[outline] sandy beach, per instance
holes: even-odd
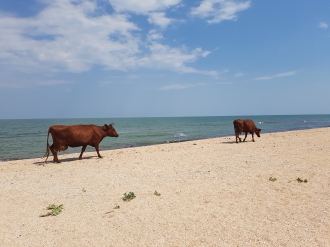
[[[84,153],[83,160],[78,160],[79,154],[65,154],[58,156],[62,163],[56,164],[52,162],[44,163],[44,158],[0,162],[0,199],[1,203],[0,226],[0,246],[323,246],[330,246],[330,128],[263,134],[252,143],[250,134],[246,142],[236,144],[234,135],[229,137],[138,147],[107,151],[101,150],[102,159],[98,158],[95,152]],[[50,211],[46,208],[49,204],[63,205],[63,211],[56,216],[40,217]],[[136,197],[130,201],[123,201],[124,193],[133,192]]]

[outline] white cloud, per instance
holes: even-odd
[[[159,88],[159,90],[177,90],[189,88],[202,86],[206,86],[210,85],[209,83],[205,83],[201,82],[202,83],[190,84],[172,84]]]
[[[173,85],[168,85],[160,88],[159,90],[173,90],[184,89],[189,88],[193,86],[192,84],[171,84]]]
[[[265,76],[256,78],[253,80],[268,80],[280,77],[286,77],[296,75],[297,72],[295,71],[291,71],[290,72],[280,73],[275,75],[269,76]]]
[[[163,38],[162,34],[153,29],[154,30],[151,30],[148,32],[147,39],[150,41],[158,40]]]
[[[19,71],[14,68],[9,68],[0,72],[0,89],[1,87],[12,88],[22,88],[26,86],[27,85],[37,85],[46,86],[64,84],[69,84],[73,82],[67,79],[53,79],[52,77],[42,74],[27,73]]]
[[[265,77],[260,77],[253,79],[256,80],[269,80],[274,78],[275,77],[267,76],[263,76]]]
[[[207,22],[210,23],[220,23],[221,21],[228,20],[236,20],[237,18],[237,12],[239,12],[248,9],[250,6],[250,1],[241,2],[237,2],[232,0],[203,0],[201,4],[197,7],[192,9],[191,14],[203,18],[208,19]]]
[[[172,19],[165,17],[165,13],[161,12],[154,12],[149,14],[149,18],[148,19],[149,23],[157,25],[161,27],[162,28],[166,28],[172,21],[173,23],[173,19]]]
[[[237,73],[233,76],[236,77],[240,77],[244,75],[244,73],[240,72]]]
[[[109,1],[113,7],[117,12],[130,12],[138,14],[147,14],[150,12],[161,11],[178,4],[182,1],[180,0],[129,0],[109,0]]]
[[[295,71],[289,71],[291,72],[280,73],[275,75],[274,77],[284,77],[296,75],[297,72]]]
[[[29,70],[42,68],[56,70],[66,70],[72,72],[81,72],[89,69],[95,64],[99,64],[111,69],[120,69],[125,63],[132,64],[132,56],[138,52],[139,40],[131,35],[131,31],[139,29],[132,23],[127,21],[127,16],[118,14],[97,16],[93,17],[89,14],[96,8],[86,3],[92,1],[85,1],[77,5],[72,4],[69,0],[57,0],[47,7],[36,16],[29,18],[21,18],[0,14],[0,26],[2,37],[0,40],[0,63],[6,64],[10,63]]]
[[[116,12],[120,13],[127,12],[136,14],[140,14],[149,16],[148,18],[148,22],[165,29],[168,25],[174,21],[174,19],[168,18],[165,15],[167,14],[163,11],[173,7],[180,6],[181,0],[146,0],[142,1],[132,0],[109,0]]]
[[[324,22],[320,22],[319,25],[320,28],[327,29],[328,28],[328,24]]]
[[[186,63],[190,63],[196,61],[198,58],[207,56],[208,51],[203,51],[202,49],[198,48],[192,51],[187,51],[186,47],[175,48],[168,46],[160,44],[161,43],[152,42],[149,47],[150,53],[149,55],[144,57],[139,61],[141,66],[152,67],[162,69],[169,69],[180,72],[187,73],[196,73],[210,75],[215,75],[219,74],[215,71],[202,71],[186,66]]]
[[[93,66],[97,65],[109,70],[124,70],[141,67],[173,70],[184,73],[198,73],[210,75],[216,75],[217,71],[202,71],[192,68],[186,65],[206,56],[211,52],[198,48],[194,50],[188,50],[184,47],[172,47],[163,45],[159,43],[163,37],[161,33],[152,30],[144,37],[140,35],[138,26],[129,20],[129,15],[116,13],[110,14],[101,11],[95,0],[54,0],[52,1],[44,1],[46,7],[33,17],[23,18],[0,12],[0,66],[5,70],[13,67],[20,71],[41,73],[73,72],[77,73],[90,70]],[[136,9],[141,13],[163,9],[179,3],[181,0],[151,0],[145,1],[111,0],[110,2],[116,4],[115,9],[124,10]],[[166,18],[163,12],[150,13],[150,21],[164,28],[173,20]],[[145,40],[150,42],[144,43]]]

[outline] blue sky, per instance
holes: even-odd
[[[61,0],[1,0],[0,5],[0,119],[31,118],[134,117],[200,116],[263,115],[293,114],[330,114],[330,0],[279,0],[275,1],[255,0]]]

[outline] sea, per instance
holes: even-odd
[[[95,124],[100,126],[113,123],[116,130],[119,135],[119,138],[108,137],[104,138],[100,144],[100,153],[104,150],[121,149],[125,148],[169,143],[173,142],[204,139],[230,136],[234,136],[233,121],[238,118],[245,119],[252,119],[258,127],[262,129],[261,134],[261,139],[263,133],[280,132],[327,127],[330,127],[330,115],[264,115],[260,116],[224,116],[190,117],[165,117],[131,118],[83,118],[61,119],[6,119],[0,120],[0,162],[11,160],[34,158],[42,158],[46,150],[46,143],[48,128],[53,125]],[[80,153],[81,147],[73,148],[69,148],[65,151],[59,154]],[[85,152],[92,151],[96,151],[93,147],[88,147]],[[51,135],[48,143],[52,144]]]

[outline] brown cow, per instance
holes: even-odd
[[[260,137],[260,133],[261,129],[257,128],[252,120],[248,119],[244,120],[240,119],[237,119],[233,121],[235,131],[236,139],[236,143],[238,143],[238,138],[241,143],[241,138],[239,138],[239,135],[243,132],[245,132],[245,137],[243,141],[243,142],[246,140],[247,136],[248,133],[252,134],[252,140],[254,143],[254,134],[255,132],[257,136]]]
[[[112,124],[108,125],[105,124],[104,126],[88,125],[72,125],[68,126],[64,125],[55,125],[50,127],[48,131],[47,140],[47,148],[44,157],[47,156],[46,161],[47,161],[49,155],[49,151],[51,151],[54,157],[54,162],[61,163],[58,159],[57,152],[66,150],[69,146],[74,147],[82,146],[82,149],[79,158],[80,161],[82,159],[82,155],[88,145],[95,147],[98,157],[101,158],[103,157],[99,154],[99,143],[107,136],[114,137],[118,137],[118,135]],[[50,146],[48,142],[49,134],[52,134],[53,144]]]

